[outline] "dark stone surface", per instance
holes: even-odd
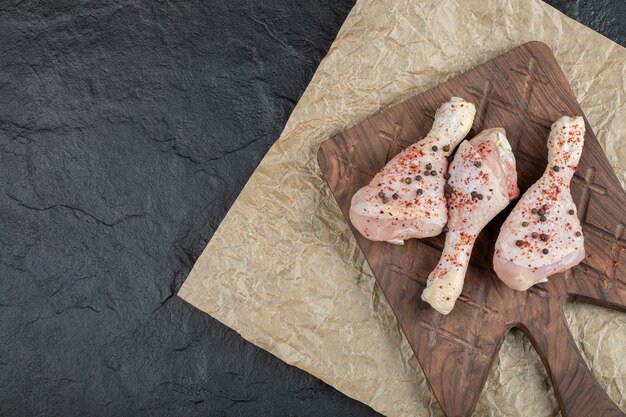
[[[111,2],[3,1],[0,6],[0,246],[0,416],[144,416],[373,415],[372,411],[306,374],[242,340],[236,333],[173,296],[263,154],[279,135],[291,111],[352,6],[352,0],[185,2],[178,3],[134,0]]]
[[[549,4],[558,9],[563,13],[609,38],[618,43],[626,47],[626,0],[544,0]]]
[[[0,3],[0,348],[0,416],[318,416],[376,416],[372,410],[246,342],[234,332],[173,296],[252,171],[276,138],[351,7],[354,0],[179,2],[128,0],[119,2],[6,0]],[[588,24],[612,34],[612,21],[623,22],[623,2],[604,1],[607,12],[599,11]],[[625,27],[618,25],[613,39],[624,42]],[[585,3],[575,2],[582,17]]]

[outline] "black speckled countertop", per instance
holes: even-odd
[[[0,4],[0,306],[0,416],[371,416],[378,414],[318,380],[244,341],[233,331],[173,296],[248,178],[281,131],[289,115],[352,6],[353,0],[186,2],[127,0],[122,2],[6,0]],[[626,2],[610,0],[549,0],[552,6],[626,46]]]

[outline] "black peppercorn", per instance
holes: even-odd
[[[520,247],[524,244],[523,240],[516,240],[516,244],[519,248]]]
[[[430,173],[431,176],[437,176],[437,172],[434,170],[433,169]]]
[[[579,231],[577,231],[576,234],[577,237],[579,237],[583,234]]]
[[[537,238],[538,237],[538,233],[537,232],[533,232],[532,235],[533,238]]]
[[[443,148],[444,151],[447,152],[450,150],[450,145],[445,145]]]
[[[481,161],[476,161],[475,163],[474,161],[474,166],[477,167],[481,167],[482,164]]]
[[[522,226],[525,227],[529,226],[528,225],[528,222],[524,221],[523,223],[522,221]]]
[[[541,216],[540,219],[541,222],[544,222],[548,219],[544,216]]]
[[[443,177],[447,180],[450,179],[451,175],[449,173],[445,173]]]
[[[539,216],[543,216],[545,214],[545,210],[542,208],[540,209],[539,209],[537,213]]]
[[[416,193],[418,194],[416,195],[421,195],[423,194],[423,190],[420,188],[421,189],[417,189]]]
[[[431,170],[432,168],[432,164],[430,163],[429,162],[426,166],[426,170]]]
[[[548,254],[549,252],[550,251],[546,248],[545,247],[542,251],[543,254]]]
[[[548,240],[548,235],[546,234],[541,234],[540,239],[545,242],[546,241]]]
[[[576,212],[572,209],[571,209],[567,212],[571,215],[572,215]]]
[[[408,178],[405,178],[405,183],[407,184],[411,184],[412,180],[410,177],[406,177]]]
[[[445,233],[446,233],[450,230],[449,229],[446,225],[446,227],[443,227],[442,231]]]
[[[438,150],[438,147],[436,146],[432,146],[432,150],[435,152],[439,151]]]
[[[553,170],[556,172],[558,172],[560,168],[558,165],[554,165],[556,166],[553,166]]]
[[[422,176],[421,175],[417,175],[415,178],[416,181],[418,181],[422,180]]]
[[[392,196],[393,199],[396,200],[400,197],[399,196],[397,193],[394,193]]]
[[[537,209],[535,208],[534,207],[531,211],[532,214],[537,214]]]

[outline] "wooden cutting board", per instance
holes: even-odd
[[[352,228],[356,238],[389,302],[446,416],[471,416],[506,333],[513,327],[519,328],[527,335],[548,371],[564,417],[625,416],[598,384],[580,354],[567,326],[562,310],[563,302],[572,298],[626,312],[626,196],[588,122],[585,145],[578,170],[572,182],[572,194],[583,226],[587,256],[579,266],[525,292],[514,292],[499,281],[492,268],[493,249],[500,227],[513,205],[503,212],[482,231],[474,248],[463,292],[451,314],[443,316],[419,299],[428,275],[436,265],[443,247],[444,236],[406,242],[404,246],[368,241]],[[317,155],[320,168],[347,220],[351,196],[369,181],[398,152],[424,137],[430,130],[437,107],[452,96],[461,97],[476,104],[477,112],[469,138],[485,128],[504,126],[516,156],[520,190],[524,191],[540,177],[547,162],[547,140],[551,124],[563,115],[584,115],[550,49],[543,43],[530,42],[368,119],[324,142]]]

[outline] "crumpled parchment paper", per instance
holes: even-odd
[[[358,0],[290,118],[283,133],[260,164],[203,253],[179,293],[182,298],[239,332],[244,338],[320,378],[346,394],[389,416],[438,416],[443,415],[427,385],[422,372],[387,303],[319,171],[315,157],[322,141],[372,114],[415,95],[529,40],[540,40],[550,45],[621,181],[626,183],[626,50],[538,0],[400,0],[394,1]],[[476,416],[558,416],[558,408],[548,377],[536,353],[520,331],[508,334],[476,408]],[[577,303],[566,307],[568,322],[586,360],[602,386],[622,409],[626,407],[626,314]]]

